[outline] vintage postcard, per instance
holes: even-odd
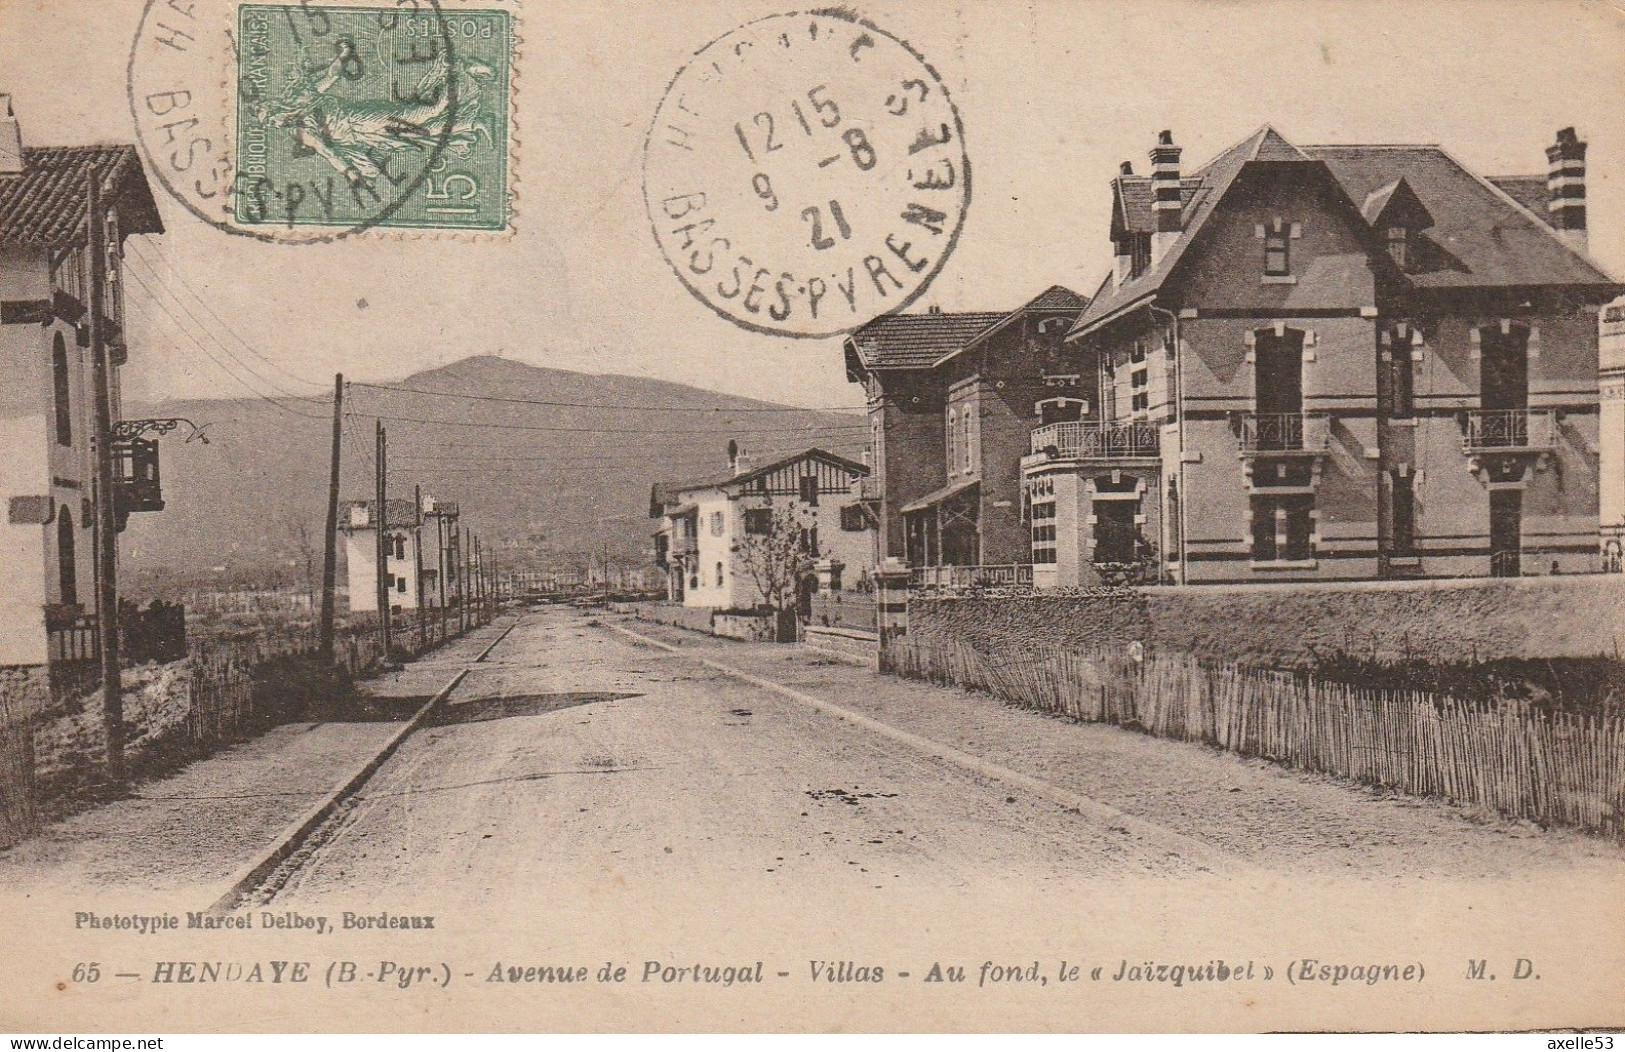
[[[798,9],[762,0],[286,0],[0,0],[0,1030],[19,1033],[702,1031],[1553,1031],[1625,1026],[1625,12],[1594,1],[880,0]]]

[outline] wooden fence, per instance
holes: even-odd
[[[961,643],[917,643],[904,638],[889,641],[881,655],[881,670],[912,678],[982,690],[1013,704],[1082,721],[1112,723],[1160,737],[1204,743],[1308,771],[1332,774],[1417,795],[1432,796],[1547,825],[1564,825],[1625,840],[1625,717],[1555,712],[1522,702],[1483,704],[1417,691],[1379,691],[1276,671],[1200,661],[1186,655],[1075,652],[1053,647],[989,653]]]

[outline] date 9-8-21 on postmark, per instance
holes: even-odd
[[[644,158],[644,192],[655,239],[676,276],[706,306],[739,326],[772,335],[817,338],[851,331],[878,315],[902,309],[924,292],[953,251],[970,199],[970,174],[961,119],[936,71],[907,43],[868,21],[838,9],[768,16],[739,27],[702,47],[671,81],[651,123]]]
[[[509,215],[509,77],[513,46],[507,11],[331,7],[287,5],[243,5],[238,12],[235,221],[245,225],[377,227],[492,231],[505,230]]]

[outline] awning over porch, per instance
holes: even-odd
[[[922,497],[903,506],[901,512],[905,515],[930,509],[976,489],[979,485],[979,479],[966,479],[940,488]]]

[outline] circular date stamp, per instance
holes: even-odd
[[[645,200],[655,236],[671,269],[695,297],[723,317],[747,329],[782,336],[817,338],[847,333],[882,314],[902,309],[926,291],[953,251],[971,198],[970,169],[960,116],[937,72],[905,42],[869,22],[838,12],[775,14],[741,26],[702,47],[669,83],[644,144]]]

